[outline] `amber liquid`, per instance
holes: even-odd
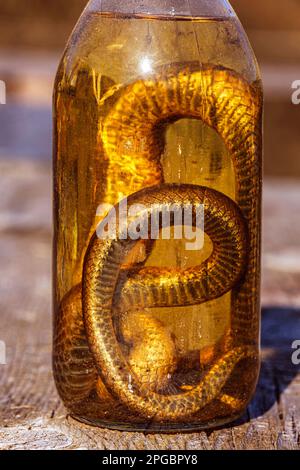
[[[94,227],[97,207],[106,200],[107,157],[99,144],[101,137],[101,125],[114,103],[114,96],[121,87],[161,69],[166,64],[193,62],[225,66],[239,73],[250,83],[259,84],[255,61],[248,60],[251,50],[241,34],[239,25],[233,20],[224,18],[151,18],[91,14],[81,20],[61,63],[56,82],[55,103],[55,249],[54,267],[56,335],[59,327],[60,306],[65,297],[82,279],[83,259]],[[236,202],[236,176],[232,159],[221,137],[212,129],[198,120],[185,118],[168,125],[165,137],[165,148],[161,158],[164,182],[201,185],[220,191]],[[176,374],[181,377],[201,374],[206,360],[230,328],[232,293],[228,293],[214,300],[193,306],[151,309],[151,315],[162,323],[174,340],[177,362]],[[85,421],[117,428],[159,430],[194,428],[212,426],[234,419],[242,410],[236,411],[224,403],[213,404],[177,426],[173,424],[145,423],[145,419],[131,413],[119,403],[93,391],[81,403],[72,402],[72,392],[67,395],[58,385],[59,392],[73,415]],[[203,248],[197,251],[186,250],[186,240],[157,240],[146,262],[146,266],[187,268],[201,263],[209,257],[212,251],[212,243],[206,235]],[[249,360],[235,373],[236,377],[227,387],[226,394],[232,394],[246,406],[255,385],[258,365]],[[126,166],[120,177],[120,186],[116,184],[113,204],[138,189],[128,186],[126,195],[122,181],[126,176]],[[258,309],[258,298],[253,298],[253,309]],[[144,256],[141,248],[135,261]],[[241,391],[236,394],[237,383]]]

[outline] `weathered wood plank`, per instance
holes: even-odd
[[[256,394],[245,416],[235,425],[219,430],[189,434],[169,435],[146,435],[139,433],[122,433],[88,427],[66,417],[66,413],[56,393],[51,371],[51,261],[51,248],[50,169],[46,166],[28,162],[9,163],[0,161],[1,182],[3,195],[0,201],[0,232],[2,241],[0,251],[0,306],[1,310],[0,339],[7,343],[7,365],[0,368],[0,449],[175,449],[300,449],[300,379],[299,368],[291,363],[291,344],[296,339],[300,339],[300,299],[299,294],[300,260],[300,221],[290,214],[300,214],[300,189],[297,183],[267,181],[265,188],[265,213],[264,248],[265,254],[263,299],[264,307],[262,335],[263,359],[261,376]]]

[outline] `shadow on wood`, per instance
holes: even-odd
[[[234,424],[238,426],[256,418],[262,417],[276,404],[278,408],[280,421],[285,419],[280,413],[281,405],[281,398],[283,394],[298,374],[300,369],[300,365],[294,365],[292,361],[293,350],[292,345],[295,340],[300,340],[300,309],[296,309],[285,307],[265,307],[262,312],[262,336],[261,340],[262,352],[262,360],[260,376],[255,396],[250,404],[246,413],[242,418]],[[289,405],[293,406],[293,402]]]

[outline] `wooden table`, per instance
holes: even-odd
[[[220,430],[180,435],[146,435],[139,433],[120,433],[85,426],[66,416],[66,412],[57,395],[51,373],[51,202],[50,166],[27,161],[9,162],[1,160],[0,164],[1,184],[0,215],[1,246],[0,253],[0,294],[1,310],[0,339],[7,344],[7,366],[0,366],[0,449],[149,449],[153,450],[244,449],[300,449],[300,380],[299,367],[292,364],[292,342],[300,338],[300,182],[268,180],[265,185],[264,268],[262,339],[262,370],[257,392],[243,419],[234,425]]]

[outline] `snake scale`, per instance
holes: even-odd
[[[89,242],[83,265],[82,284],[75,287],[63,299],[60,308],[55,340],[54,366],[57,384],[61,392],[72,402],[83,400],[98,386],[107,398],[113,397],[130,410],[147,419],[175,421],[192,415],[222,395],[222,390],[237,365],[244,359],[257,357],[257,340],[259,329],[258,309],[254,301],[258,296],[258,271],[260,238],[258,223],[260,212],[260,164],[257,157],[260,152],[260,137],[261,97],[256,88],[232,70],[217,66],[188,64],[176,64],[168,69],[123,87],[117,100],[101,125],[99,134],[108,164],[104,201],[113,204],[118,203],[120,194],[129,196],[128,205],[143,204],[145,208],[139,215],[143,220],[150,220],[153,209],[163,203],[183,208],[188,204],[204,204],[205,231],[213,242],[212,255],[200,266],[182,270],[176,269],[146,267],[142,264],[126,267],[126,258],[137,242],[130,239],[122,240],[120,226],[115,240],[101,240],[95,233]],[[222,296],[232,290],[231,322],[230,333],[225,350],[213,363],[195,386],[188,390],[178,387],[174,393],[164,393],[142,381],[141,365],[136,367],[120,344],[116,319],[126,312],[155,307],[197,305]],[[233,161],[236,178],[236,202],[216,191],[202,186],[165,184],[160,161],[164,148],[164,133],[167,125],[181,118],[191,118],[200,120],[215,130],[224,141]],[[146,312],[142,317],[144,324],[139,338],[141,347],[157,361],[159,375],[160,363],[168,366],[162,375],[172,374],[176,368],[176,355],[172,340],[158,320]],[[165,348],[160,346],[165,340]]]

